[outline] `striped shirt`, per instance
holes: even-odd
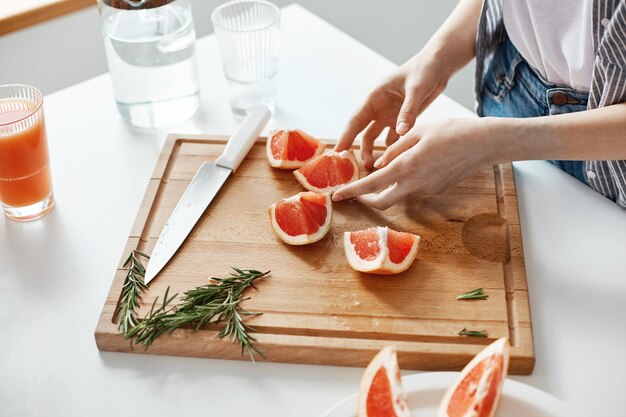
[[[592,35],[595,58],[589,95],[588,110],[619,103],[626,102],[626,0],[594,0],[592,16]],[[500,42],[506,36],[502,11],[502,0],[484,0],[478,28],[476,51],[476,96],[479,97],[483,87],[483,76],[492,57]],[[609,161],[585,161],[585,177],[588,184],[597,191],[626,209],[626,160],[611,160]]]

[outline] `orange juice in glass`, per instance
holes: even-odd
[[[43,110],[43,95],[36,88],[25,85],[1,85],[0,90],[0,202],[6,216],[11,219],[23,221],[36,219],[46,214],[53,208],[54,204]]]

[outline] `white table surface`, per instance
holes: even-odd
[[[337,367],[243,362],[99,352],[94,341],[94,329],[129,231],[165,137],[166,131],[137,131],[124,124],[115,108],[109,77],[105,74],[45,97],[45,106],[57,208],[42,220],[23,224],[0,219],[0,416],[128,416],[148,413],[152,416],[191,415],[221,416],[314,417],[356,390],[362,369]],[[548,392],[591,415],[624,416],[626,376],[626,212],[545,162],[516,163],[521,218],[534,328],[537,363],[533,375],[513,378]],[[295,4],[283,9],[281,67],[279,77],[279,111],[269,127],[296,126],[322,138],[337,138],[349,116],[373,84],[395,67],[392,63]],[[197,41],[202,82],[202,110],[193,120],[169,130],[188,133],[231,134],[236,124],[230,114],[215,38],[210,36]],[[446,97],[438,98],[419,120],[473,116],[470,112]]]

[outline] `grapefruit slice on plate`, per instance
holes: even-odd
[[[308,161],[322,153],[327,144],[298,129],[295,130],[283,129],[271,132],[266,144],[267,157],[271,166],[280,169],[296,169],[301,167]]]
[[[310,191],[332,193],[342,186],[351,182],[356,181],[359,177],[359,169],[354,154],[351,150],[339,152],[331,151],[315,157],[294,172],[295,177],[302,186]]]
[[[409,233],[395,231],[386,227],[374,227],[362,230],[344,233],[344,248],[347,260],[351,267],[358,271],[379,274],[396,274],[404,271],[409,268],[415,259],[419,248],[420,236]]]
[[[329,193],[302,192],[290,197],[282,200],[270,206],[268,210],[272,227],[276,235],[287,244],[294,245],[303,245],[316,242],[322,239],[328,232],[330,228],[332,216],[332,201]]]
[[[388,346],[383,349],[375,356],[366,369],[362,377],[359,389],[357,417],[411,417],[402,385],[400,371],[397,360],[396,348],[393,346]]]
[[[494,417],[500,399],[502,387],[507,375],[509,362],[509,344],[507,338],[500,338],[485,348],[475,357],[468,364],[462,371],[456,382],[447,390],[439,406],[438,417],[462,417],[466,416],[487,417]]]

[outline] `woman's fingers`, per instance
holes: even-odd
[[[385,126],[379,122],[373,120],[369,125],[363,134],[362,140],[361,151],[361,157],[363,161],[364,165],[366,169],[371,169],[373,164],[373,156],[372,154],[374,141],[382,132],[385,128]]]
[[[416,145],[419,141],[419,137],[415,133],[411,132],[411,134],[404,136],[387,148],[381,157],[377,159],[373,166],[376,168],[382,168],[388,165],[398,156],[412,147]]]
[[[413,127],[420,105],[424,98],[424,95],[418,87],[414,87],[406,90],[405,97],[397,118],[396,131],[399,135],[404,135]]]
[[[357,200],[366,205],[381,210],[385,210],[392,206],[407,196],[407,191],[406,187],[400,184],[396,183],[382,192],[375,194],[376,193],[362,195],[357,197]]]
[[[356,197],[363,194],[370,194],[385,188],[396,182],[398,170],[394,170],[392,166],[387,168],[376,171],[361,179],[342,187],[335,192],[332,197],[333,201],[340,201]]]

